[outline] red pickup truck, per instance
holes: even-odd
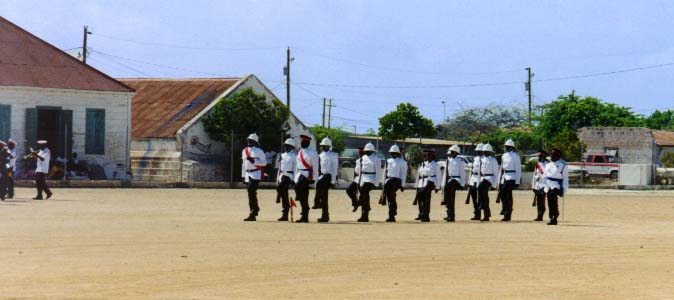
[[[608,177],[613,180],[618,180],[619,165],[615,156],[608,154],[588,154],[582,162],[568,162],[569,173],[581,173],[585,176]]]

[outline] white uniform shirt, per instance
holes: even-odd
[[[551,162],[546,159],[547,160],[541,161],[537,161],[537,163],[533,173],[532,184],[532,189],[538,190],[543,189],[546,187],[546,179],[544,175],[544,170],[546,165]]]
[[[288,176],[292,182],[294,180],[294,176],[295,166],[297,158],[297,152],[294,150],[290,150],[292,151],[281,153],[280,156],[279,164],[277,167],[279,170],[278,174],[277,183],[280,183],[283,176]]]
[[[512,152],[507,152],[503,154],[502,159],[502,165],[501,167],[503,171],[503,176],[504,180],[515,180],[515,184],[520,184],[521,176],[521,162],[520,157],[517,152],[511,151]]]
[[[303,148],[299,150],[296,161],[295,170],[295,182],[297,183],[300,177],[303,176],[310,180],[318,180],[319,172],[318,168],[319,164],[319,159],[318,155],[316,151],[308,148]]]
[[[354,174],[353,182],[359,183],[360,177],[360,173],[361,169],[360,169],[362,157],[360,158],[359,158],[355,161]]]
[[[481,159],[481,167],[480,182],[485,181],[485,180],[490,182],[492,186],[496,186],[497,179],[499,168],[498,161],[492,156],[486,156]]]
[[[38,155],[44,159],[42,160],[38,159],[37,157],[37,162],[36,173],[43,173],[48,174],[49,172],[50,156],[50,152],[49,148],[45,147],[45,148],[39,151]]]
[[[442,176],[439,165],[436,161],[429,162],[425,161],[421,163],[418,169],[418,175],[417,188],[423,188],[429,181],[435,183],[435,189],[440,189],[440,184],[441,176]]]
[[[335,184],[337,183],[338,167],[338,158],[336,153],[331,151],[324,151],[319,155],[320,165],[320,172],[321,176],[319,178],[324,174],[331,174],[331,183]]]
[[[446,168],[443,174],[441,184],[443,188],[447,183],[453,180],[458,182],[461,186],[465,185],[465,160],[461,157],[458,156],[455,158],[448,157],[446,161]]]
[[[262,149],[253,145],[252,147],[247,147],[242,150],[242,177],[244,177],[244,182],[249,182],[249,179],[260,180],[262,179],[262,168],[267,165],[266,155]],[[251,163],[247,158],[249,157],[254,159],[254,163]]]
[[[386,165],[386,177],[385,182],[390,178],[397,178],[401,180],[402,184],[404,184],[406,180],[407,170],[408,170],[408,166],[406,161],[400,157],[396,158],[388,158]]]
[[[361,186],[367,182],[374,184],[376,187],[381,181],[382,175],[381,160],[377,154],[370,155],[363,155],[361,163],[362,173],[359,175],[362,176]]]
[[[7,165],[8,169],[13,170],[14,166],[15,168],[17,153],[16,148],[12,149],[8,149],[8,151],[10,154],[10,159],[8,164]]]
[[[561,159],[560,160],[546,164],[544,171],[544,175],[546,179],[546,186],[545,191],[547,192],[552,189],[562,189],[564,194],[567,192],[569,179],[568,178],[568,169],[566,165],[566,162]]]
[[[477,185],[480,181],[480,177],[481,161],[483,157],[484,156],[475,156],[473,161],[471,165],[471,174],[469,184],[473,186],[477,186]]]

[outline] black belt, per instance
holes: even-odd
[[[504,173],[514,173],[517,171],[515,170],[505,170]]]
[[[363,172],[363,174],[370,174],[368,175],[376,174],[376,172]]]
[[[294,171],[283,171],[281,172],[290,173],[294,173]]]
[[[495,174],[483,174],[482,176],[484,177],[488,176],[492,176]]]
[[[431,177],[436,177],[436,175],[431,175],[433,176],[423,176],[420,178],[425,179],[430,177],[433,178]]]
[[[308,169],[298,169],[301,171],[311,171]]]
[[[251,172],[260,171],[260,169],[249,169],[251,170],[246,170],[247,172]]]
[[[462,176],[448,176],[451,178],[459,178]]]

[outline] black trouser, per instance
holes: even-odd
[[[52,194],[52,193],[47,185],[46,180],[47,173],[36,172],[36,177],[37,197],[38,199],[42,199],[43,195],[42,197],[43,191],[48,195],[48,196]]]
[[[257,216],[260,209],[259,208],[257,196],[257,191],[259,186],[260,180],[256,180],[251,178],[249,178],[249,182],[247,184],[247,188],[249,207],[251,215]]]
[[[277,190],[277,194],[281,201],[282,207],[282,212],[285,214],[289,213],[288,212],[290,207],[288,190],[290,185],[291,185],[292,181],[288,176],[282,175],[281,181],[278,183]]]
[[[8,193],[8,173],[6,169],[2,168],[1,170],[0,168],[0,196],[4,201],[5,195],[9,194]]]
[[[456,180],[451,180],[445,184],[444,191],[444,200],[447,210],[447,217],[451,219],[455,218],[455,207],[456,191],[461,187],[460,183]]]
[[[513,209],[513,190],[516,184],[516,180],[506,180],[501,186],[501,198],[503,215],[508,217],[511,216]]]
[[[14,168],[10,168],[8,171],[8,175],[9,174],[7,178],[6,185],[7,192],[10,197],[13,197],[14,195]]]
[[[360,193],[359,198],[359,204],[361,207],[363,214],[364,214],[368,213],[371,209],[370,202],[370,191],[374,189],[375,188],[374,184],[369,182],[364,182],[366,183],[363,183],[359,190]]]
[[[492,186],[490,182],[486,180],[483,180],[478,186],[478,198],[479,206],[482,211],[484,211],[484,218],[490,218],[491,214],[489,206],[489,191],[491,187]]]
[[[417,199],[419,207],[419,216],[421,220],[430,218],[431,194],[435,187],[434,182],[428,181],[425,186],[421,189],[417,191]]]
[[[322,215],[325,216],[329,215],[328,204],[328,198],[329,190],[331,182],[331,174],[325,174],[316,182],[316,189],[315,202],[317,202],[318,206],[322,208]]]
[[[543,188],[539,189],[535,189],[533,190],[535,197],[535,201],[537,209],[537,218],[542,218],[546,210],[546,206],[545,204],[546,198],[546,194]]]
[[[296,182],[294,190],[295,190],[296,198],[300,203],[301,207],[301,213],[303,219],[308,219],[309,207],[308,199],[309,197],[309,187],[310,183],[309,179],[304,176],[305,175],[300,175],[298,181]]]
[[[396,191],[402,187],[402,183],[400,178],[392,177],[387,179],[384,185],[384,195],[388,201],[389,211],[389,217],[393,217],[397,215],[397,199]]]
[[[477,184],[475,184],[469,186],[469,192],[473,207],[473,213],[475,218],[480,218],[481,212],[479,203],[478,198],[478,191]]]
[[[549,209],[549,216],[551,220],[555,220],[559,217],[558,196],[559,196],[561,192],[559,189],[555,188],[548,191],[547,196],[548,203]]]
[[[358,197],[358,191],[359,187],[358,182],[355,182],[355,181],[351,183],[346,190],[347,195],[348,195],[352,202],[352,206],[356,207],[358,204],[358,200],[357,195]]]

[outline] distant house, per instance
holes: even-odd
[[[615,155],[620,163],[629,164],[650,164],[661,165],[660,158],[664,151],[674,151],[674,131],[656,130],[638,127],[584,127],[579,130],[578,135],[580,140],[585,146],[584,153],[609,153]]]
[[[80,159],[88,162],[90,166],[96,165],[101,166],[105,174],[99,174],[100,178],[115,179],[125,179],[129,166],[129,154],[131,101],[134,91],[126,85],[83,63],[0,16],[0,140],[12,138],[18,142],[17,148],[20,154],[26,153],[30,147],[35,147],[36,140],[47,139],[52,152],[52,166],[58,157],[65,158],[72,152],[77,152]],[[34,160],[26,161],[20,158],[17,162],[17,178],[29,178],[33,172]]]
[[[234,153],[232,169],[232,159],[230,151],[230,143],[222,143],[210,139],[203,126],[202,118],[208,114],[221,99],[249,87],[257,93],[265,94],[269,101],[277,98],[256,76],[250,75],[240,78],[161,79],[119,79],[137,91],[133,99],[132,117],[133,121],[131,154],[132,158],[132,171],[134,180],[163,181],[229,181],[233,172],[233,180],[239,180],[240,153]],[[313,136],[305,125],[292,113],[289,122],[290,128],[289,135],[296,137],[302,134]],[[279,145],[270,147],[279,152]],[[263,145],[264,149],[269,149],[270,145]]]

